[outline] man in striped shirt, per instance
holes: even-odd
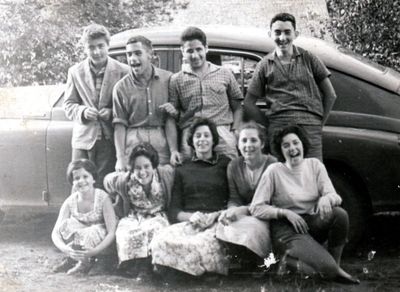
[[[292,123],[300,124],[307,133],[310,141],[309,157],[316,157],[322,161],[322,126],[326,121],[336,98],[335,92],[329,79],[330,73],[325,66],[316,56],[305,50],[293,45],[293,41],[298,35],[294,16],[287,13],[279,13],[271,20],[269,36],[273,38],[276,44],[275,50],[263,58],[258,64],[248,89],[244,105],[246,114],[257,122],[268,125],[268,134],[269,142],[272,143],[272,136],[277,129]],[[267,105],[267,121],[256,104],[256,100],[265,97]]]

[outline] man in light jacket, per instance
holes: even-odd
[[[103,188],[103,179],[106,174],[114,170],[115,160],[115,149],[113,141],[112,114],[112,90],[117,81],[129,72],[129,67],[109,57],[108,54],[110,35],[107,29],[103,26],[96,24],[91,24],[84,29],[82,40],[86,53],[88,57],[83,61],[71,67],[68,72],[68,76],[65,94],[64,109],[67,117],[74,121],[72,140],[72,160],[86,158],[94,162],[98,170],[99,176],[96,182],[96,187]]]

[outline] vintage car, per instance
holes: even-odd
[[[338,97],[323,132],[324,161],[338,192],[344,198],[344,207],[349,211],[351,227],[351,237],[354,241],[359,239],[366,226],[367,219],[371,214],[384,211],[400,210],[400,73],[369,61],[338,46],[318,39],[303,37],[298,37],[295,43],[319,56],[332,73],[331,79]],[[70,192],[70,187],[65,178],[65,171],[71,155],[70,143],[72,123],[65,117],[62,107],[63,97],[61,88],[57,87],[53,96],[35,96],[31,87],[21,93],[20,103],[28,106],[28,111],[23,116],[13,115],[7,116],[7,111],[2,111],[4,99],[12,103],[13,98],[1,92],[0,123],[0,200],[1,209],[8,211],[21,207],[42,210],[57,209]],[[267,31],[262,29],[216,26],[203,27],[207,35],[209,46],[208,59],[213,63],[231,68],[244,92],[259,60],[274,48],[274,43],[267,35]],[[153,41],[156,56],[155,63],[162,68],[175,72],[179,71],[182,65],[179,36],[183,28],[162,27],[124,31],[115,35],[111,39],[110,56],[126,63],[125,44],[130,36],[141,34]],[[264,103],[260,99],[259,106],[264,108]],[[37,107],[39,99],[43,107]]]

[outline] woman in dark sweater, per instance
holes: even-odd
[[[167,266],[194,275],[200,275],[206,272],[214,272],[227,275],[229,262],[222,244],[215,238],[216,223],[221,211],[226,208],[229,193],[226,175],[226,169],[229,162],[229,158],[214,153],[213,149],[218,143],[218,135],[215,125],[207,119],[198,119],[192,124],[188,143],[194,150],[194,154],[191,160],[185,161],[176,171],[171,203],[169,209],[169,215],[171,223],[176,223],[167,228],[155,237],[151,245],[153,264]]]

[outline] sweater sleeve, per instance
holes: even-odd
[[[271,205],[271,199],[274,193],[274,167],[268,167],[262,176],[259,183],[249,208],[250,214],[260,219],[278,219],[278,208]]]
[[[235,165],[234,161],[231,161],[228,166],[227,169],[227,176],[229,189],[229,193],[228,208],[232,207],[241,206],[242,204],[237,186],[237,180],[236,182],[237,177],[234,173],[234,168],[237,167],[237,162]]]
[[[317,179],[318,189],[320,196],[327,196],[332,206],[339,206],[342,202],[342,201],[341,197],[337,194],[331,181],[329,177],[326,169],[323,163],[321,162],[317,159],[313,159],[313,162],[316,173]]]
[[[177,216],[180,211],[182,211],[183,206],[182,205],[182,198],[183,192],[182,177],[180,172],[178,168],[175,172],[174,182],[172,190],[171,200],[170,205],[168,211],[169,219],[172,223],[176,223],[177,221]]]

